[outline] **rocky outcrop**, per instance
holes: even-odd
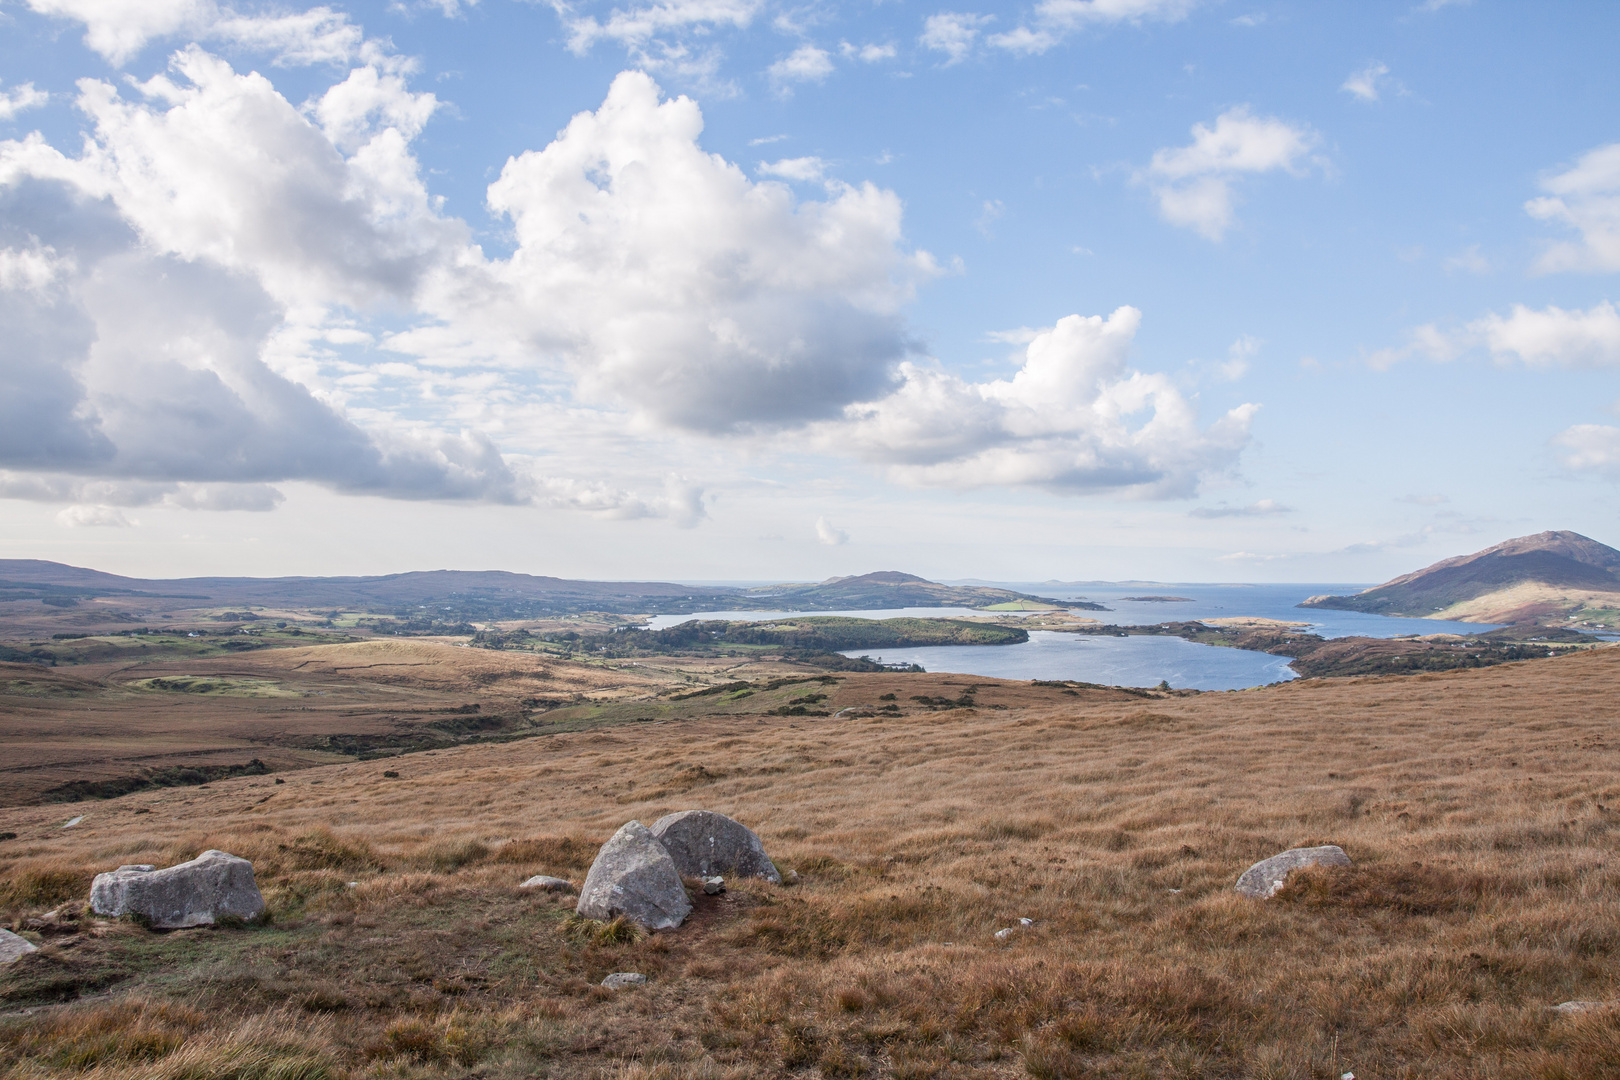
[[[581,916],[605,921],[621,916],[654,931],[678,927],[693,909],[673,858],[650,830],[636,820],[624,824],[599,850],[582,888],[576,911]]]
[[[1351,866],[1351,861],[1342,849],[1334,844],[1316,847],[1291,849],[1254,864],[1240,876],[1235,886],[1237,893],[1255,898],[1268,899],[1281,889],[1292,871],[1309,866]]]
[[[37,947],[22,937],[4,929],[0,929],[0,966],[8,965],[19,959],[24,955],[37,951]]]
[[[667,815],[654,823],[651,832],[669,853],[681,875],[695,877],[722,875],[760,878],[780,884],[781,878],[775,866],[764,850],[759,837],[745,826],[723,814],[702,810],[690,810]]]
[[[209,850],[192,860],[160,871],[146,864],[121,866],[117,871],[96,875],[91,890],[91,908],[98,914],[110,917],[135,915],[155,929],[174,929],[215,924],[223,919],[253,920],[262,915],[265,906],[250,862],[220,850]]]

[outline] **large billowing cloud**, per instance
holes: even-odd
[[[1234,408],[1208,428],[1200,429],[1194,408],[1165,376],[1130,370],[1127,357],[1142,314],[1123,306],[1106,318],[1072,315],[1036,335],[1027,348],[1023,365],[1012,378],[979,383],[910,363],[903,366],[903,386],[882,401],[848,409],[848,422],[829,437],[854,443],[868,459],[886,464],[897,480],[922,485],[957,487],[1028,486],[1063,493],[1118,491],[1142,497],[1183,497],[1195,494],[1203,476],[1231,467],[1246,444],[1255,405]]]
[[[319,103],[352,146],[350,155],[257,75],[241,75],[195,47],[176,55],[174,74],[140,85],[140,100],[126,100],[110,83],[82,82],[80,106],[91,122],[91,139],[81,156],[69,159],[36,137],[0,144],[0,303],[9,332],[0,347],[0,467],[168,484],[197,482],[257,484],[310,479],[341,490],[423,498],[523,499],[522,486],[488,438],[465,432],[363,431],[333,407],[268,363],[275,335],[300,318],[321,319],[334,300],[339,304],[410,303],[422,277],[462,251],[462,226],[433,217],[403,142],[424,111],[418,99],[370,108],[352,101],[363,68]],[[373,116],[366,138],[357,134],[365,115]]]
[[[901,240],[901,202],[892,191],[829,181],[826,200],[799,202],[787,184],[751,181],[739,167],[700,148],[701,112],[688,97],[660,101],[657,85],[643,73],[621,74],[599,110],[578,115],[549,147],[513,158],[489,190],[490,208],[511,217],[518,245],[510,260],[489,270],[498,287],[488,309],[460,322],[470,336],[502,326],[527,339],[536,355],[560,357],[577,376],[582,394],[593,401],[626,404],[657,424],[710,433],[796,424],[837,415],[848,404],[880,397],[893,385],[895,366],[911,348],[901,311],[918,281],[936,272],[928,254],[907,252]]]

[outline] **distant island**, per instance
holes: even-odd
[[[1472,554],[1450,558],[1351,596],[1316,595],[1301,603],[1299,607],[1350,610],[1390,616],[1526,625],[1604,627],[1620,626],[1620,551],[1572,531],[1549,531],[1505,541]]]
[[[1192,598],[1176,596],[1156,595],[1121,597],[1120,601],[1133,602],[1152,602],[1156,603],[1179,602],[1194,602]]]
[[[875,609],[885,608],[957,606],[1001,611],[1077,609],[1086,610],[1106,610],[1102,605],[1088,602],[1050,599],[990,586],[955,586],[936,583],[914,575],[896,571],[881,571],[857,576],[837,577],[813,584],[788,584],[748,589],[749,606],[760,607],[768,600],[769,606],[800,610]]]

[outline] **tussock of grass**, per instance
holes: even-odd
[[[286,1010],[275,1010],[214,1030],[199,1011],[181,1006],[145,1001],[131,1001],[74,1010],[22,1029],[13,1024],[0,1038],[9,1074],[18,1077],[73,1075],[90,1080],[338,1080],[345,1072],[337,1065],[330,1031]]]
[[[558,870],[587,870],[596,854],[601,842],[573,836],[543,836],[511,841],[496,849],[492,857],[495,862],[512,865],[546,867]]]
[[[598,946],[608,946],[632,944],[643,939],[647,932],[637,924],[619,916],[605,922],[571,915],[564,926],[565,934],[571,939],[582,944]]]
[[[94,873],[83,866],[55,859],[25,861],[8,868],[0,879],[0,912],[14,913],[26,909],[52,906],[87,894]]]

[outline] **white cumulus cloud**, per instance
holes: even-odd
[[[956,13],[944,12],[927,17],[919,41],[925,48],[945,53],[947,65],[962,62],[971,52],[981,29],[993,20],[994,16],[971,13]]]
[[[301,12],[243,13],[210,0],[26,0],[31,8],[41,14],[76,21],[86,25],[85,44],[117,67],[124,65],[151,42],[183,34],[195,42],[211,41],[270,54],[273,63],[284,66],[343,63],[362,58],[373,61],[386,52],[380,44],[365,41],[361,29],[344,14],[321,5]]]
[[[65,508],[56,515],[56,519],[59,524],[69,527],[129,527],[137,523],[130,520],[117,508],[107,506],[89,505],[74,505]]]
[[[1387,65],[1378,61],[1372,61],[1361,69],[1351,74],[1340,87],[1360,100],[1372,102],[1380,99],[1380,82],[1390,73]]]
[[[815,529],[819,543],[829,546],[840,546],[847,543],[849,539],[848,532],[835,526],[824,516],[820,516],[815,523]]]
[[[858,187],[830,181],[825,201],[799,201],[783,183],[750,181],[739,167],[702,150],[697,140],[704,122],[696,103],[684,97],[661,102],[658,86],[644,73],[620,74],[599,110],[578,114],[550,146],[511,159],[487,194],[491,208],[511,219],[518,246],[509,261],[491,269],[498,284],[485,306],[460,311],[453,325],[473,350],[494,330],[524,341],[533,355],[558,358],[569,367],[586,399],[627,405],[646,419],[669,427],[715,432],[796,424],[837,414],[849,403],[881,396],[891,385],[894,366],[912,347],[899,310],[918,282],[938,273],[930,256],[903,247],[899,197],[868,183]]]
[[[1112,490],[1143,497],[1180,497],[1194,494],[1204,476],[1230,469],[1247,442],[1254,405],[1236,407],[1207,428],[1199,428],[1195,409],[1166,376],[1131,370],[1128,353],[1142,315],[1127,305],[1104,317],[1070,315],[1029,341],[1022,367],[1011,379],[975,382],[913,363],[902,364],[903,383],[892,395],[873,403],[850,406],[846,421],[827,436],[884,466],[902,483],[946,487],[1023,486],[1070,494]]]
[[[714,31],[725,28],[745,30],[764,8],[764,0],[670,0],[638,6],[614,7],[604,15],[591,14],[589,9],[607,6],[598,0],[551,0],[550,4],[569,33],[568,48],[578,55],[585,55],[598,41],[607,40],[620,44],[634,63],[644,70],[664,74],[717,90],[729,89],[715,80],[722,58],[720,47],[713,42]]]
[[[1280,171],[1302,176],[1312,163],[1311,152],[1319,140],[1313,132],[1278,119],[1256,116],[1244,105],[1223,112],[1212,127],[1201,123],[1193,125],[1190,145],[1158,150],[1143,175],[1158,200],[1161,217],[1173,224],[1191,228],[1212,241],[1220,241],[1234,222],[1234,184],[1244,175]]]
[[[1491,314],[1470,324],[1468,329],[1481,340],[1493,355],[1503,359],[1514,358],[1533,367],[1596,368],[1620,365],[1620,313],[1611,302],[1602,302],[1586,310],[1565,310],[1552,305],[1537,311],[1524,305],[1514,305],[1508,315]]]
[[[25,110],[43,105],[49,100],[49,93],[37,90],[31,81],[17,86],[8,91],[0,91],[0,121],[10,120]]]
[[[348,109],[345,127],[349,156],[258,75],[238,75],[223,61],[193,46],[176,54],[171,74],[140,84],[132,101],[107,82],[83,80],[78,105],[90,124],[81,156],[68,158],[36,136],[0,143],[0,312],[9,333],[0,342],[0,467],[163,484],[256,485],[296,479],[399,497],[524,500],[523,485],[488,438],[467,430],[365,429],[271,364],[279,335],[311,335],[334,305],[410,304],[433,270],[465,256],[464,227],[433,216],[396,120],[413,131],[423,108]],[[231,499],[170,488],[173,505],[212,506]]]
[[[858,59],[866,63],[874,63],[893,58],[897,55],[897,49],[891,44],[883,44],[871,43],[861,46],[857,46],[845,41],[840,44],[840,54],[847,58]]]
[[[1579,233],[1579,239],[1551,244],[1536,261],[1535,268],[1542,272],[1575,271],[1600,272],[1620,271],[1620,142],[1593,149],[1581,157],[1572,168],[1544,180],[1540,187],[1548,194],[1528,201],[1524,207],[1533,218],[1567,225]]]
[[[796,82],[820,82],[835,70],[828,51],[807,43],[771,65],[767,73],[776,84],[784,84]]]
[[[812,182],[821,181],[825,175],[826,164],[821,158],[813,156],[781,159],[775,162],[761,163],[756,170],[762,175],[803,182]]]
[[[1608,425],[1585,424],[1572,426],[1554,438],[1553,443],[1564,451],[1562,461],[1570,470],[1592,472],[1620,480],[1620,428]]]

